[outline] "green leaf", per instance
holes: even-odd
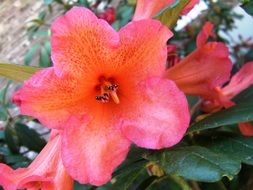
[[[39,63],[40,67],[49,67],[51,65],[51,61],[50,56],[47,49],[43,46],[41,49],[40,56],[40,58]]]
[[[40,46],[41,45],[37,44],[33,46],[32,46],[25,55],[24,59],[24,63],[25,65],[29,65],[29,64],[32,60],[37,51]]]
[[[0,140],[3,140],[5,138],[4,131],[0,131]]]
[[[248,14],[253,15],[253,1],[252,0],[247,2],[246,2],[241,6]]]
[[[16,131],[20,141],[22,145],[26,146],[30,150],[37,151],[35,152],[40,152],[45,145],[46,145],[46,141],[40,137],[38,133],[33,129],[31,129],[27,126],[24,124],[20,123],[16,123],[15,126]]]
[[[220,126],[236,124],[240,122],[248,121],[252,121],[253,119],[253,98],[251,101],[238,104],[230,108],[217,112],[194,124],[189,128],[188,132],[200,131],[209,129],[214,128],[220,127]]]
[[[133,14],[133,12],[134,10],[132,6],[126,5],[122,5],[124,6],[120,6],[117,11],[117,19],[119,22],[120,27],[121,27],[128,23],[131,18]]]
[[[19,143],[17,135],[15,130],[9,125],[7,125],[4,132],[5,132],[4,134],[6,143],[8,147],[11,151],[11,152],[15,153],[19,153]]]
[[[5,110],[0,104],[0,121],[6,121],[8,118],[8,113],[6,112],[6,108]]]
[[[179,18],[182,11],[187,5],[190,1],[191,0],[177,0],[176,2],[169,6],[164,9],[157,14],[154,18],[155,19],[157,19],[162,22],[162,24],[166,25],[167,27],[172,28],[175,26],[178,19]]]
[[[12,164],[20,162],[28,162],[29,160],[29,159],[21,155],[7,155],[6,157],[5,155],[5,160],[7,164]]]
[[[233,159],[223,154],[218,154],[209,150],[206,148],[199,146],[190,146],[186,147],[175,148],[170,150],[161,151],[147,157],[151,161],[153,161],[160,165],[167,173],[180,176],[192,180],[207,182],[214,182],[219,180],[223,177],[226,176],[231,179],[235,175],[239,172],[240,168],[240,163]]]
[[[233,99],[234,102],[238,104],[242,102],[249,102],[253,100],[253,86],[250,87],[243,91],[234,98]]]
[[[22,82],[27,79],[31,77],[34,73],[40,70],[40,68],[27,66],[11,64],[4,63],[0,63],[0,76],[2,76],[10,79],[15,81]]]
[[[200,137],[196,139],[196,143],[197,142],[201,144],[210,150],[218,154],[224,154],[231,158],[235,159],[236,160],[241,163],[241,162],[246,164],[253,165],[253,138],[251,137],[236,136],[230,133],[215,133],[217,134],[212,134],[208,136],[206,135]]]
[[[145,161],[141,161],[139,162],[134,163],[125,170],[115,177],[114,180],[116,180],[116,182],[114,182],[111,188],[111,190],[127,190],[133,185],[135,181],[140,181],[136,179],[142,179],[142,180],[148,177],[149,177],[145,166],[146,166],[146,162]]]
[[[153,181],[145,190],[168,190],[166,189],[171,190],[169,189],[174,190],[182,190],[179,185],[169,178],[169,176],[165,176],[160,178],[159,178]]]

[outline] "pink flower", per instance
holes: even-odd
[[[59,190],[66,189],[71,190],[73,185],[73,181],[67,173],[62,163],[60,148],[61,146],[60,136],[56,134],[56,136],[52,138],[28,168],[21,168],[16,170],[12,170],[11,168],[4,164],[0,164],[0,185],[2,185],[5,190],[9,190],[26,189],[30,190],[30,189],[53,190]]]
[[[235,104],[231,99],[233,98],[241,92],[251,86],[252,86],[253,82],[253,62],[249,62],[245,64],[244,64],[242,68],[232,77],[229,83],[229,84],[224,87],[216,87],[214,94],[216,94],[215,98],[210,100],[206,100],[203,104],[202,109],[206,112],[214,112],[219,110],[224,107],[227,108],[235,105]],[[244,123],[239,123],[239,128],[242,134],[246,136],[253,136],[253,125],[247,122],[242,122]]]
[[[189,124],[189,115],[187,102],[185,96],[177,87],[174,82],[164,78],[165,67],[167,54],[166,42],[172,36],[171,32],[158,21],[152,20],[146,20],[131,22],[117,32],[111,28],[107,22],[96,18],[94,14],[87,9],[75,7],[59,18],[52,24],[52,59],[55,66],[37,72],[32,78],[25,82],[23,88],[18,91],[13,99],[19,104],[22,113],[36,117],[47,127],[62,130],[62,148],[61,148],[63,163],[67,171],[73,178],[81,183],[90,183],[96,185],[102,185],[111,179],[111,175],[114,170],[125,158],[128,152],[130,144],[134,142],[137,146],[153,149],[159,149],[173,146],[181,140]]]
[[[167,74],[166,75],[169,79],[174,81],[181,90],[187,94],[192,95],[200,96],[207,100],[213,100],[218,95],[215,93],[213,93],[215,88],[222,85],[229,80],[230,76],[230,72],[232,67],[232,63],[229,57],[229,52],[227,48],[224,43],[218,42],[207,42],[209,35],[213,35],[212,32],[213,25],[207,21],[202,30],[197,37],[197,49],[191,53],[174,66],[167,70]]]
[[[144,19],[151,18],[155,16],[162,10],[176,2],[176,0],[138,0],[137,3],[135,12],[133,18],[133,20],[139,20]],[[198,0],[190,0],[190,1],[187,6],[183,9],[182,14],[186,14],[200,1]]]
[[[116,12],[114,8],[112,7],[107,8],[104,12],[103,12],[99,14],[98,13],[98,18],[104,19],[105,20],[110,24],[112,24],[116,19]]]

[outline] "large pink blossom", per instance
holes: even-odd
[[[189,115],[187,102],[185,96],[177,87],[174,82],[165,78],[165,69],[167,53],[166,42],[173,34],[158,21],[149,19],[131,22],[117,32],[106,22],[97,18],[92,12],[84,8],[74,7],[63,16],[59,17],[52,25],[52,58],[54,66],[40,71],[25,82],[23,87],[16,93],[13,99],[20,107],[21,113],[38,118],[45,126],[62,130],[62,144],[61,148],[63,163],[70,175],[81,183],[90,183],[96,185],[102,185],[111,179],[111,175],[114,170],[125,158],[128,152],[130,144],[134,142],[137,146],[153,149],[159,149],[173,146],[181,140],[189,124]]]

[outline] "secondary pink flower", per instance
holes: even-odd
[[[175,82],[179,88],[187,94],[200,96],[205,99],[214,99],[217,95],[213,92],[216,87],[222,85],[229,80],[232,63],[229,57],[229,53],[228,49],[224,43],[218,42],[206,42],[209,36],[212,32],[213,25],[208,21],[204,26],[202,30],[197,37],[197,49],[191,53],[174,66],[167,70],[167,77]]]
[[[166,42],[172,36],[171,32],[158,21],[152,20],[143,20],[130,23],[117,32],[106,22],[96,17],[92,12],[84,8],[74,7],[63,16],[59,17],[52,25],[52,59],[55,66],[40,71],[25,83],[22,89],[17,92],[13,99],[19,104],[23,114],[31,115],[39,119],[42,123],[51,128],[57,128],[62,130],[62,157],[64,165],[70,175],[81,183],[89,183],[100,186],[110,180],[113,170],[125,159],[131,143],[147,148],[158,149],[172,146],[181,140],[189,124],[189,115],[187,102],[185,96],[172,81],[164,78],[165,67],[167,54]]]
[[[71,190],[73,185],[73,181],[67,173],[62,163],[60,148],[61,146],[60,136],[58,135],[51,139],[48,143],[28,168],[22,168],[15,170],[11,169],[11,168],[4,164],[0,164],[0,185],[2,185],[5,190],[10,190],[25,189],[30,190],[34,189],[49,190],[59,190],[66,189]]]
[[[223,107],[227,108],[232,106],[236,104],[231,101],[232,97],[233,98],[241,92],[249,87],[253,84],[253,74],[252,76],[253,70],[253,62],[249,62],[245,64],[244,64],[242,68],[232,77],[229,83],[229,84],[224,87],[218,86],[215,89],[214,94],[216,94],[216,98],[208,100],[205,101],[202,107],[203,110],[207,112],[213,112],[219,110]]]
[[[231,79],[228,85],[227,85],[223,88],[222,89],[223,94],[229,98],[230,99],[231,99],[244,90],[253,85],[253,61],[252,61],[243,65],[243,66]]]
[[[235,105],[235,104],[231,99],[233,98],[241,92],[251,86],[252,86],[253,82],[253,62],[248,62],[232,77],[229,83],[229,84],[222,88],[218,86],[215,90],[214,94],[216,94],[216,98],[215,98],[211,100],[207,100],[203,103],[202,108],[205,112],[215,112],[223,108],[223,107],[227,108]],[[239,123],[239,128],[242,134],[246,136],[253,136],[253,126],[251,123],[245,122],[241,122],[243,123]]]
[[[133,18],[133,20],[138,20],[150,18],[154,17],[156,15],[162,10],[176,2],[176,0],[137,0],[137,3],[135,12]],[[186,14],[200,1],[198,0],[190,0],[190,1],[187,6],[183,9],[182,14]]]

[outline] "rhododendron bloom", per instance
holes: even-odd
[[[197,49],[191,53],[174,66],[167,70],[167,77],[175,82],[179,88],[187,94],[200,96],[205,99],[212,99],[216,98],[217,94],[213,93],[215,88],[218,86],[220,86],[229,80],[232,63],[229,57],[229,52],[227,48],[224,43],[218,42],[207,42],[208,37],[212,34],[212,30],[213,26],[209,21],[204,26],[202,30],[197,37]]]
[[[155,16],[161,11],[167,7],[172,5],[177,1],[175,0],[138,0],[137,3],[135,12],[133,18],[133,20],[139,20],[144,19],[151,18]],[[190,0],[190,1],[187,5],[182,11],[182,14],[186,14],[200,1],[198,0]],[[169,17],[168,19],[170,19]]]
[[[59,190],[66,189],[71,190],[73,185],[73,181],[71,177],[67,173],[64,167],[62,162],[60,149],[61,145],[60,136],[58,135],[52,138],[28,168],[22,168],[15,170],[11,169],[8,165],[0,164],[0,185],[2,185],[5,190],[10,190],[25,189],[30,190],[34,189],[49,190]]]
[[[248,62],[232,77],[229,83],[229,84],[224,87],[217,87],[215,90],[215,94],[217,94],[216,98],[212,100],[207,100],[203,102],[202,109],[206,112],[214,112],[219,110],[223,107],[227,108],[235,105],[235,104],[231,99],[233,98],[241,92],[249,87],[253,85],[253,62]],[[239,128],[242,134],[246,136],[253,136],[253,125],[247,122],[241,122],[243,123],[239,123]]]
[[[52,59],[55,66],[37,72],[32,78],[26,81],[22,89],[17,92],[13,99],[19,104],[23,114],[31,115],[37,118],[44,124],[50,128],[57,128],[62,130],[62,159],[68,173],[81,183],[90,183],[96,185],[102,185],[111,179],[112,172],[125,158],[128,152],[130,144],[134,143],[141,147],[156,149],[170,147],[179,142],[183,136],[189,124],[189,115],[187,102],[185,96],[176,86],[173,81],[164,78],[167,52],[166,42],[173,34],[157,20],[146,20],[131,22],[117,32],[105,21],[97,18],[92,12],[84,8],[74,7],[63,16],[59,17],[52,25]]]

